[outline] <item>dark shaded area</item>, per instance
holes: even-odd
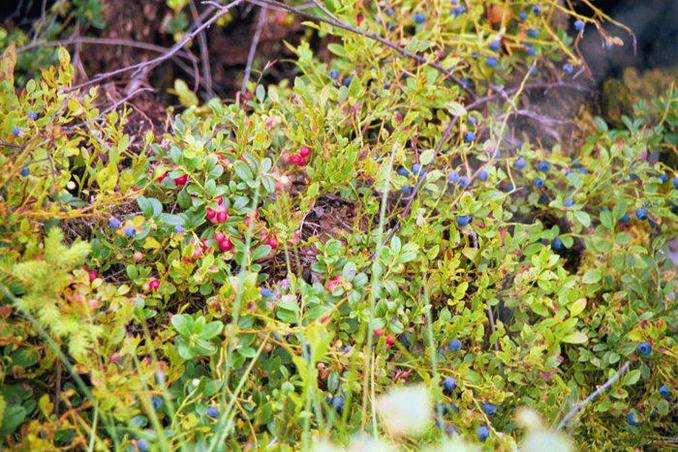
[[[604,28],[608,32],[623,39],[624,46],[606,47],[602,38],[594,26],[587,25],[581,44],[582,53],[591,69],[596,80],[600,81],[610,77],[619,77],[625,68],[634,67],[640,70],[672,66],[678,62],[678,0],[598,0],[593,3],[613,18],[629,27],[637,38],[637,47],[634,55],[633,39],[626,31],[612,24],[605,24]],[[586,5],[579,3],[578,12],[584,15],[590,15],[591,11]]]

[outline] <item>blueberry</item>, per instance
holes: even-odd
[[[630,217],[628,213],[625,213],[619,220],[620,223],[626,224],[630,221]]]
[[[642,357],[648,357],[651,355],[652,351],[652,346],[647,342],[641,342],[641,343],[637,345],[636,350],[638,354]]]
[[[179,225],[175,225],[174,228],[175,233],[179,234],[183,234],[185,232],[185,228],[183,226]]]
[[[111,218],[109,221],[109,227],[116,229],[120,227],[121,223],[117,218]]]
[[[475,126],[477,123],[477,119],[473,116],[469,116],[468,119],[469,123]]]
[[[481,404],[481,408],[484,413],[488,416],[492,416],[496,413],[497,409],[495,405],[494,405],[490,403],[486,402]]]
[[[563,205],[568,208],[573,206],[574,204],[574,200],[571,198],[567,198],[566,200],[565,198]]]
[[[519,157],[516,161],[514,165],[516,169],[521,170],[527,167],[527,162],[525,158],[521,157]]]
[[[454,403],[450,403],[450,410],[453,412],[457,414],[459,413],[459,409]]]
[[[551,242],[551,246],[554,251],[559,251],[563,249],[565,247],[564,246],[560,237],[555,237]]]
[[[469,177],[467,176],[461,176],[459,180],[459,186],[463,188],[464,188],[468,187],[471,183],[471,181]]]
[[[495,51],[499,51],[500,47],[501,46],[500,41],[494,41],[489,44],[489,46],[490,50]]]
[[[34,121],[38,119],[38,115],[37,113],[33,111],[29,111],[27,114],[27,115],[31,120],[35,120]]]
[[[536,188],[542,188],[544,185],[544,180],[540,178],[538,178],[534,180],[533,185]]]
[[[462,227],[466,226],[471,223],[473,219],[471,215],[461,215],[457,217],[456,221],[458,225],[458,226]]]
[[[345,346],[342,350],[342,353],[346,354],[350,352],[352,349],[353,348],[349,345]]]
[[[483,442],[489,437],[489,431],[488,427],[483,425],[483,426],[478,427],[476,434],[478,439]]]
[[[213,418],[217,418],[219,415],[219,408],[215,405],[211,405],[206,411],[206,415],[209,417]]]
[[[445,393],[449,394],[453,392],[455,390],[456,386],[456,380],[452,377],[446,377],[443,381],[443,389]]]
[[[638,417],[635,412],[629,412],[626,417],[626,422],[631,426],[638,426],[640,423],[640,419],[639,421]]]
[[[665,173],[657,176],[660,181],[662,184],[667,182],[669,178],[669,175]]]
[[[662,385],[659,389],[658,391],[661,396],[662,397],[667,400],[669,400],[672,398],[672,394],[670,390],[667,385]]]
[[[528,29],[527,31],[527,35],[529,38],[536,39],[538,36],[538,31],[534,29]]]
[[[26,177],[29,176],[30,172],[30,169],[26,166],[24,166],[21,171],[20,174],[22,177]]]
[[[530,56],[534,56],[536,54],[536,50],[531,46],[530,45],[527,49],[527,55]],[[536,69],[536,67],[532,69]],[[532,74],[535,75],[537,74]]]
[[[467,131],[464,135],[464,141],[468,143],[469,143],[473,142],[476,138],[476,137],[475,133],[471,131]]]
[[[393,16],[394,12],[393,8],[387,8],[385,11],[386,16],[390,17]]]
[[[491,68],[495,68],[498,64],[498,60],[496,57],[492,56],[491,56],[487,58],[486,62],[487,66]]]
[[[260,295],[264,298],[269,298],[273,296],[273,292],[268,288],[262,288],[260,291]]]
[[[124,234],[129,237],[134,237],[137,233],[136,229],[132,226],[126,226],[123,231],[124,231]]]
[[[486,181],[488,178],[488,173],[486,170],[482,169],[477,173],[477,179],[480,181]]]
[[[401,191],[403,195],[409,196],[408,195],[412,194],[413,190],[413,188],[411,185],[407,185],[403,187],[402,187]]]
[[[338,412],[342,412],[345,402],[344,398],[341,396],[337,396],[333,398],[332,399],[331,404],[333,409]]]
[[[646,209],[644,208],[638,208],[635,213],[635,215],[636,219],[641,220],[645,220],[648,218],[648,214]]]
[[[421,13],[418,13],[414,15],[414,22],[418,24],[422,24],[425,22],[426,18],[425,14]]]
[[[585,25],[585,23],[581,20],[576,20],[574,23],[574,28],[578,31],[580,31],[584,29]]]
[[[527,13],[525,12],[521,12],[519,15],[520,20],[524,21],[525,20],[527,19]]]
[[[675,176],[673,179],[672,184],[674,189],[678,189],[678,176]]]
[[[151,399],[151,403],[153,407],[156,411],[161,409],[163,405],[163,400],[162,398],[157,396],[153,396]]]
[[[452,11],[453,15],[456,17],[465,13],[466,11],[466,7],[463,5],[461,5],[459,6],[453,10]]]
[[[445,403],[437,403],[434,408],[435,412],[441,415],[442,416],[448,413],[449,411],[448,405]]]
[[[21,129],[18,127],[14,127],[11,132],[15,137],[19,137],[21,134]]]
[[[412,173],[417,176],[420,176],[424,174],[424,168],[419,164],[414,164],[412,167]]]
[[[352,80],[352,76],[346,76],[343,81],[342,84],[347,87],[350,86]]]
[[[462,343],[459,339],[455,338],[447,343],[447,349],[451,352],[457,352],[461,350],[462,348]]]
[[[572,64],[568,63],[567,63],[563,65],[563,70],[565,74],[570,75],[574,72],[574,68]]]
[[[404,167],[400,167],[397,171],[397,174],[401,176],[406,177],[410,174],[408,170]]]
[[[137,450],[140,452],[146,452],[148,451],[150,447],[146,439],[139,439],[136,444]]]
[[[540,14],[541,10],[541,6],[537,5],[533,6],[532,6],[531,10],[533,14],[538,15]]]
[[[538,74],[538,70],[537,67],[533,67],[530,72],[530,73],[532,76],[536,76]]]
[[[451,184],[456,184],[458,183],[460,179],[460,175],[456,171],[452,171],[454,172],[449,173],[447,177],[448,182],[453,183]]]
[[[334,69],[332,69],[331,71],[330,69],[329,75],[332,80],[334,80],[338,79],[340,75],[338,71]]]
[[[548,172],[550,169],[550,165],[548,162],[544,161],[540,161],[538,164],[537,169],[538,171],[543,172]]]
[[[539,198],[538,201],[539,204],[545,205],[549,203],[549,197],[544,193],[542,193]]]

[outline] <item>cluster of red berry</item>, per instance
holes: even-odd
[[[288,154],[284,156],[284,160],[288,163],[292,165],[302,167],[306,165],[310,157],[311,151],[308,147],[304,146],[299,149],[298,153],[292,154]]]
[[[177,188],[181,189],[182,188],[187,184],[189,178],[189,174],[185,174],[173,179]],[[169,177],[169,171],[166,171],[157,179],[163,181],[165,178]],[[177,164],[172,166],[173,170],[178,168]]]
[[[217,224],[223,223],[228,220],[229,216],[227,207],[223,205],[223,197],[219,196],[217,199],[217,203],[218,207],[215,209],[208,207],[206,210],[206,216],[207,220],[216,225]]]

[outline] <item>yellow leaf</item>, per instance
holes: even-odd
[[[3,52],[2,59],[0,62],[0,81],[9,81],[13,86],[14,80],[14,70],[16,62],[16,48],[13,43]]]
[[[151,237],[147,237],[144,243],[143,248],[146,249],[160,249],[161,247],[160,243],[158,241]]]
[[[565,336],[562,340],[562,342],[572,344],[582,344],[588,341],[588,337],[582,332],[576,332]]]
[[[569,306],[568,307],[570,311],[571,316],[574,317],[581,313],[585,308],[586,306],[586,300],[587,299],[583,298],[577,300]]]
[[[52,403],[48,394],[44,394],[40,399],[39,402],[39,406],[41,411],[43,415],[47,418],[52,414],[54,407],[53,403]]]

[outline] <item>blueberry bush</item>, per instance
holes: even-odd
[[[641,99],[613,125],[584,107],[571,119],[570,140],[551,140],[518,125],[513,118],[529,114],[535,91],[553,99],[575,94],[587,70],[576,48],[584,30],[597,29],[611,45],[619,41],[599,25],[611,20],[595,7],[584,17],[562,2],[400,1],[389,3],[329,0],[308,11],[327,21],[304,19],[310,32],[324,40],[328,54],[321,57],[306,40],[292,46],[297,72],[293,79],[270,84],[249,80],[245,96],[235,101],[178,96],[185,105],[169,111],[165,131],[129,131],[131,109],[122,104],[109,108],[96,85],[78,88],[71,55],[65,48],[43,49],[46,66],[33,76],[17,50],[23,38],[0,34],[4,54],[0,66],[0,437],[3,447],[20,450],[336,450],[432,449],[437,450],[653,449],[676,445],[676,269],[670,251],[678,217],[678,177],[675,166],[678,141],[678,98],[672,85],[654,97]],[[104,27],[94,2],[73,2],[96,26]],[[188,2],[167,1],[180,18]]]

